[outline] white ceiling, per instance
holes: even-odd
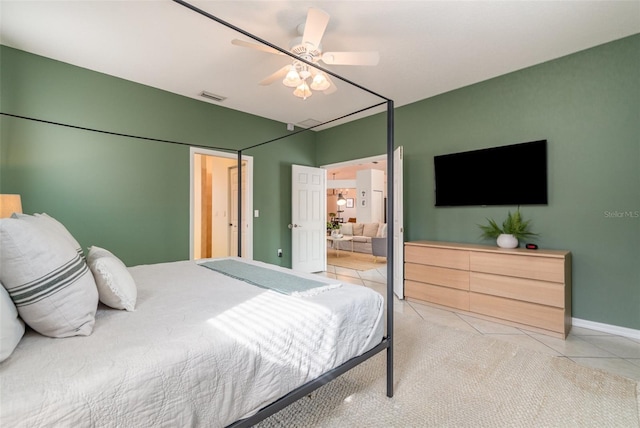
[[[318,7],[332,15],[322,42],[325,51],[379,51],[381,60],[377,66],[325,66],[330,70],[378,94],[394,100],[397,107],[640,32],[640,1],[526,1],[522,0],[477,1],[192,1],[194,6],[285,49],[311,6]],[[325,122],[384,100],[333,78],[339,91],[329,95],[318,93],[304,101],[293,96],[290,89],[277,82],[269,86],[258,86],[259,81],[290,62],[290,58],[231,45],[232,38],[251,40],[173,1],[1,1],[0,6],[0,42],[12,47],[207,102],[198,95],[205,90],[228,98],[219,105],[286,123],[296,124],[309,120]],[[321,129],[364,115],[360,114],[316,129]]]
[[[380,170],[386,172],[387,163],[386,156],[382,155],[371,158],[348,161],[326,166],[323,167],[327,169],[327,179],[339,181],[342,180],[356,180],[357,171],[362,170]],[[336,187],[343,187],[339,185]]]

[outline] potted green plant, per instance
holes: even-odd
[[[340,224],[330,221],[331,222],[327,222],[327,233],[328,235],[332,234],[334,230],[336,230],[340,228]]]
[[[489,225],[478,225],[482,231],[483,238],[492,239],[496,239],[498,247],[505,248],[516,248],[518,245],[518,241],[538,235],[530,231],[530,224],[531,220],[523,220],[522,216],[518,208],[513,214],[509,210],[507,217],[503,222],[501,227],[492,219],[487,219]]]

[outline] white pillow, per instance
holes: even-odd
[[[68,239],[63,238],[59,228],[53,227],[51,222],[38,217],[22,215],[17,218],[0,219],[0,280],[4,285],[16,306],[19,314],[25,323],[41,334],[52,337],[65,337],[91,334],[94,325],[98,299],[98,293],[94,279],[86,263]]]
[[[377,223],[367,223],[363,225],[363,231],[362,236],[369,237],[376,237],[379,228],[379,224]]]
[[[385,223],[379,225],[379,228],[376,236],[379,237],[386,237],[387,235],[387,224]]]
[[[23,336],[25,331],[24,322],[18,316],[17,310],[6,289],[0,283],[0,362],[6,360],[12,353]]]
[[[93,246],[88,251],[87,262],[94,276],[98,288],[99,298],[102,303],[110,307],[117,309],[124,309],[128,311],[134,311],[137,297],[137,288],[133,278],[122,261],[107,250]]]
[[[353,229],[353,235],[356,236],[364,236],[364,224],[362,223],[352,223]]]
[[[71,233],[70,233],[62,223],[45,213],[37,214],[39,213],[34,213],[33,216],[42,221],[47,222],[48,226],[53,230],[58,231],[61,237],[69,242],[76,250],[82,257],[85,257],[81,246]]]
[[[345,224],[341,224],[340,231],[341,234],[346,235],[353,235],[353,224],[351,223],[343,223]]]

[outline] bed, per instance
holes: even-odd
[[[119,310],[100,304],[96,312],[93,332],[87,336],[49,338],[29,329],[11,356],[0,365],[0,414],[4,426],[225,426],[247,417],[296,388],[374,347],[381,342],[383,334],[383,297],[366,287],[339,283],[316,275],[295,274],[323,284],[318,292],[308,296],[290,295],[264,288],[207,268],[194,260],[133,267],[128,269],[137,287],[137,302],[133,311]],[[289,270],[258,262],[232,258],[246,264],[280,272]]]
[[[295,273],[299,278],[324,283],[317,292],[290,295],[215,271],[192,260],[127,268],[110,252],[93,246],[87,255],[63,227],[43,214],[38,221],[48,222],[47,233],[56,246],[35,246],[37,254],[58,263],[65,279],[83,283],[84,291],[80,303],[73,299],[70,285],[50,293],[55,301],[35,314],[19,299],[33,297],[14,287],[26,283],[11,276],[6,259],[9,247],[3,237],[0,266],[0,293],[2,338],[0,353],[0,416],[3,426],[251,426],[385,349],[387,366],[387,397],[393,397],[393,296],[394,258],[392,245],[388,244],[387,299],[365,287],[337,283],[329,279]],[[329,75],[385,101],[334,120],[387,104],[388,199],[393,200],[393,102],[332,72],[318,67]],[[24,117],[14,116],[56,126],[71,127],[85,131],[170,144],[187,144]],[[286,55],[291,54],[181,0],[173,1]],[[102,274],[96,260],[121,272],[115,276],[129,285],[114,293],[110,286],[109,268]],[[306,130],[301,130],[235,151],[238,156],[238,195],[242,190],[241,173],[243,152]],[[69,326],[50,328],[50,322],[67,319],[54,314],[62,307],[78,311]],[[289,270],[239,258],[223,259],[288,274]],[[23,252],[24,239],[12,243],[15,254]],[[68,241],[63,255],[57,250],[60,239]],[[387,220],[393,224],[394,211],[387,209]],[[242,236],[238,233],[238,254],[241,254]],[[48,275],[31,277],[29,285]],[[242,213],[239,197],[237,214]]]

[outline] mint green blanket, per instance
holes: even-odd
[[[200,263],[200,265],[215,271],[259,287],[276,291],[283,294],[298,296],[308,296],[317,294],[331,288],[341,287],[339,283],[328,284],[323,282],[301,277],[296,275],[231,259],[221,259]]]

